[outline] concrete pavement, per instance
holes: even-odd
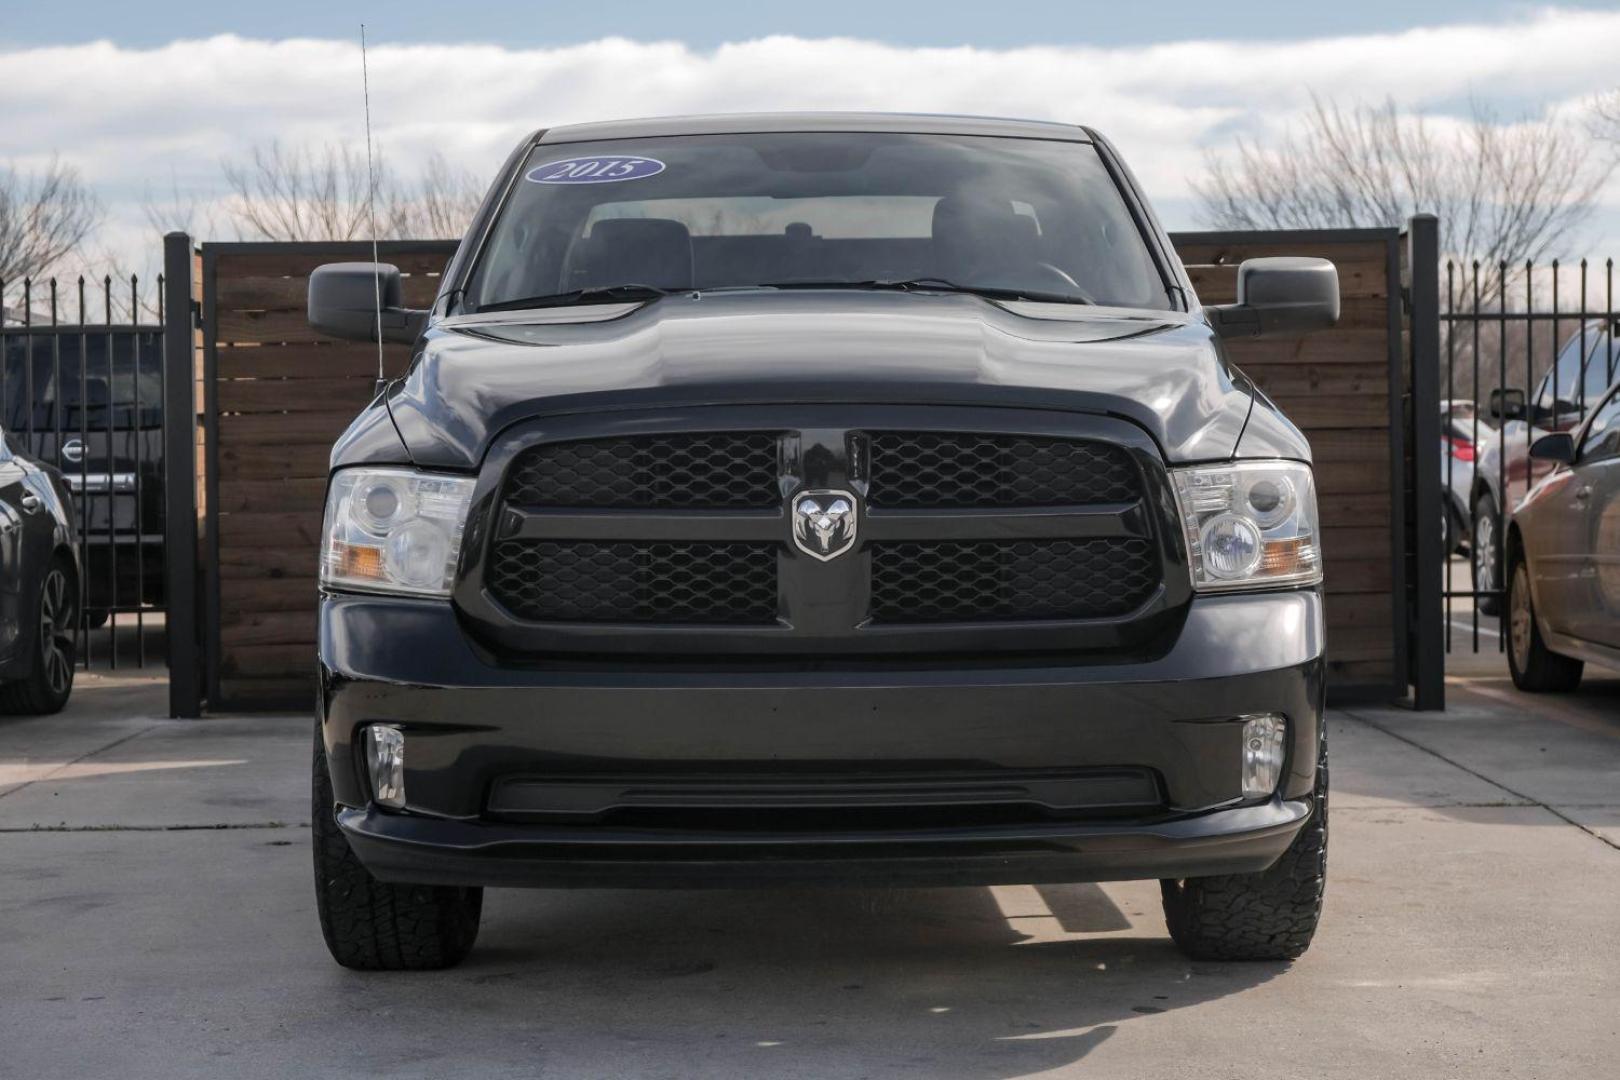
[[[1620,1040],[1620,680],[1594,678],[1579,695],[1529,700],[1487,675],[1455,684],[1444,716],[1372,708],[1335,711],[1330,726],[1334,781],[1329,893],[1323,928],[1311,952],[1295,965],[1190,964],[1167,941],[1154,883],[954,890],[490,893],[478,949],[460,970],[426,975],[356,975],[332,965],[319,939],[309,880],[306,717],[164,720],[161,682],[88,678],[63,717],[0,720],[0,1077],[406,1076],[907,1076],[980,1078],[1081,1074],[1114,1077],[1593,1077],[1614,1075]]]

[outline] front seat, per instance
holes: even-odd
[[[683,223],[670,219],[602,219],[593,224],[588,238],[575,245],[567,289],[585,289],[627,284],[640,284],[676,290],[693,288],[694,282],[693,248],[689,230]]]
[[[1006,284],[1023,280],[1038,258],[1039,235],[1035,220],[1014,210],[1010,202],[1004,199],[966,195],[952,195],[940,199],[934,208],[932,226],[934,264],[931,273],[946,280],[967,284]]]

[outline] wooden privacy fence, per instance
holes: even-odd
[[[202,246],[202,378],[198,399],[206,419],[199,429],[203,521],[205,695],[212,708],[309,700],[313,684],[316,578],[326,476],[332,444],[375,393],[378,368],[376,345],[326,340],[307,324],[307,278],[315,267],[328,262],[372,259],[370,243],[241,243]],[[380,258],[401,267],[406,305],[429,307],[455,243],[397,242],[380,244]],[[384,369],[389,377],[400,375],[409,359],[409,347],[392,345],[384,349]]]
[[[370,259],[370,244],[239,243],[202,246],[197,448],[200,519],[202,692],[213,710],[310,701],[315,660],[317,559],[329,449],[374,392],[378,361],[375,346],[324,340],[305,321],[308,273],[324,262]],[[1335,692],[1398,697],[1407,687],[1406,582],[1408,457],[1402,411],[1409,378],[1400,295],[1403,243],[1396,229],[1288,233],[1182,234],[1172,237],[1205,303],[1233,300],[1238,262],[1262,255],[1316,255],[1336,262],[1341,280],[1344,316],[1336,329],[1295,339],[1229,342],[1232,359],[1307,433],[1314,449],[1324,530],[1330,684]],[[442,242],[394,242],[381,245],[381,258],[401,268],[407,305],[427,307],[455,244]],[[395,377],[409,360],[407,347],[389,346],[384,370]]]
[[[1228,341],[1230,358],[1306,433],[1312,447],[1322,524],[1330,689],[1337,695],[1398,697],[1406,687],[1405,539],[1403,398],[1407,382],[1401,298],[1402,244],[1398,229],[1183,234],[1172,237],[1203,304],[1234,301],[1238,264],[1245,259],[1268,256],[1316,256],[1335,262],[1341,283],[1341,319],[1333,329],[1293,338]]]

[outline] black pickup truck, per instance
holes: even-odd
[[[0,329],[0,425],[32,456],[58,470],[72,494],[83,560],[83,603],[86,627],[104,625],[111,613],[163,603],[163,507],[164,503],[161,329],[153,327],[18,326],[15,322]]]
[[[1308,443],[1225,356],[1222,337],[1313,330],[1338,318],[1336,270],[1318,259],[1258,259],[1241,265],[1238,304],[1202,307],[1169,241],[1110,144],[1087,127],[970,118],[815,114],[666,119],[545,129],[524,140],[501,171],[427,311],[403,310],[397,270],[363,262],[320,267],[308,287],[311,323],[333,336],[413,343],[415,355],[334,447],[323,539],[313,817],[318,912],[331,954],[357,969],[446,967],[472,948],[485,886],[972,885],[1159,878],[1172,937],[1197,958],[1296,958],[1315,932],[1324,883],[1327,787],[1319,527]]]

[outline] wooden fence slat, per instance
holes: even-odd
[[[219,561],[219,567],[222,580],[227,578],[246,580],[278,580],[295,578],[315,580],[319,555],[317,548],[295,550],[271,550],[222,546]]]
[[[221,640],[228,647],[273,644],[314,644],[317,635],[316,614],[310,605],[298,610],[282,611],[222,612]]]
[[[317,690],[313,673],[306,672],[299,675],[248,678],[240,677],[224,677],[220,681],[221,708],[242,710],[267,707],[302,707],[313,701]]]
[[[285,677],[310,668],[313,660],[312,641],[307,643],[247,645],[236,645],[221,652],[221,677],[246,676],[268,676]]]
[[[1290,419],[1304,431],[1308,438],[1317,430],[1340,429],[1369,429],[1380,433],[1380,437],[1387,438],[1388,399],[1375,394],[1355,395],[1322,394],[1318,395],[1301,395],[1288,403],[1278,402]]]
[[[362,378],[324,377],[307,379],[221,380],[216,385],[218,408],[221,412],[241,413],[328,412],[348,408],[352,419],[373,397],[376,389],[374,379]]]
[[[313,508],[320,510],[323,506],[326,483],[325,478],[240,479],[220,485],[218,508],[224,514],[252,511],[273,511],[280,510],[291,512]]]
[[[333,411],[307,411],[283,414],[276,413],[243,414],[221,416],[218,421],[222,445],[235,446],[317,444],[327,451],[353,421],[359,410],[340,407]]]
[[[216,293],[216,304],[220,310],[267,309],[304,311],[307,307],[307,294],[309,274],[283,276],[246,276],[221,278]],[[436,275],[415,274],[402,277],[403,298],[406,306],[420,308],[429,307],[436,295],[442,279]]]
[[[347,254],[301,252],[270,248],[257,252],[222,252],[216,255],[216,278],[220,280],[239,278],[295,276],[306,277],[320,265],[336,262],[372,260],[370,242],[355,242]],[[380,260],[398,267],[403,274],[439,275],[444,270],[454,250],[454,242],[424,242],[419,251],[408,253],[381,251]]]
[[[324,478],[329,474],[330,446],[314,443],[277,445],[266,443],[222,445],[218,452],[220,490],[235,479],[269,479],[282,478],[297,479]]]
[[[223,513],[218,517],[220,542],[239,548],[269,547],[276,548],[300,548],[314,554],[321,543],[322,507],[317,503],[311,508],[290,508],[281,512],[251,512]]]
[[[316,610],[317,596],[317,584],[313,575],[303,579],[267,579],[256,581],[221,578],[221,608],[232,606],[257,613],[283,611],[312,613]],[[315,640],[312,633],[309,640]]]
[[[1357,395],[1368,394],[1381,397],[1387,410],[1388,386],[1388,362],[1371,363],[1316,365],[1309,363],[1250,365],[1242,365],[1242,370],[1287,412],[1289,403],[1300,397],[1313,397],[1320,394]]]
[[[248,345],[220,345],[217,351],[217,373],[221,380],[276,378],[329,378],[338,377],[375,379],[378,362],[376,345],[363,343],[327,344],[305,343],[296,345],[270,344]],[[411,356],[409,346],[390,345],[385,347],[383,370],[386,377],[397,377],[405,371]]]
[[[1330,331],[1293,338],[1261,339],[1243,339],[1227,342],[1227,348],[1236,363],[1245,370],[1271,365],[1300,363],[1323,364],[1388,363],[1388,336],[1386,327],[1353,327],[1337,326]]]

